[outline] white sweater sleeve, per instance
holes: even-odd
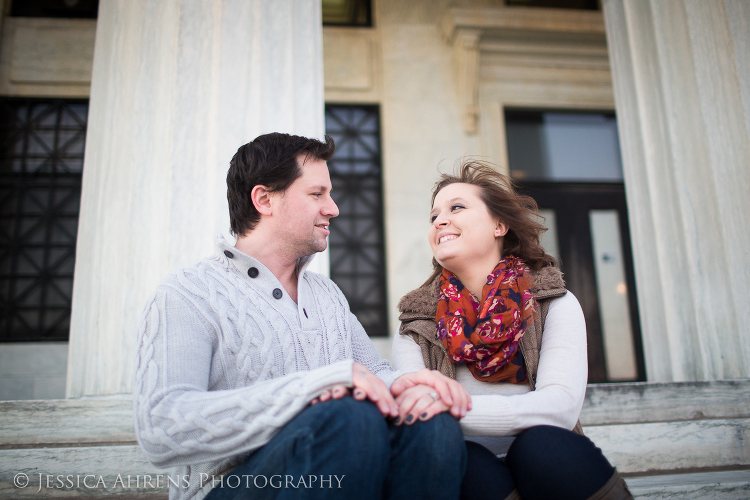
[[[515,390],[507,384],[489,384],[477,381],[467,388],[472,395],[472,409],[460,422],[465,435],[473,436],[513,436],[534,425],[552,425],[572,430],[579,417],[585,394],[587,378],[587,357],[585,321],[579,303],[572,293],[568,292],[565,296],[552,300],[546,319],[538,368],[536,390],[524,394],[504,395],[503,390]],[[409,337],[397,334],[393,342],[393,361],[396,368],[405,370],[424,366],[420,347]]]
[[[354,360],[355,361],[367,367],[371,372],[377,376],[390,388],[391,384],[405,372],[399,371],[395,371],[388,362],[388,361],[382,358],[355,315],[350,313],[350,327],[352,334],[352,348]]]
[[[412,371],[416,371],[426,368],[420,346],[408,335],[402,335],[396,332],[392,342],[392,360],[394,368],[407,372]]]
[[[524,394],[512,395],[484,395],[472,397],[473,408],[460,423],[465,434],[476,436],[504,436],[515,435],[530,427],[538,425],[551,425],[573,430],[579,416],[585,396],[587,377],[587,356],[585,320],[580,305],[572,293],[568,292],[565,296],[552,300],[545,323],[535,390]]]
[[[351,384],[352,360],[345,360],[310,371],[293,373],[239,388],[226,390],[209,390],[211,383],[209,375],[211,364],[221,361],[214,355],[222,341],[217,334],[219,326],[198,312],[199,308],[178,293],[159,289],[146,307],[139,332],[134,389],[135,427],[137,438],[150,461],[161,467],[192,464],[231,457],[253,450],[267,443],[277,431],[304,409],[312,398],[337,384]]]

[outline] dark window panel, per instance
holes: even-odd
[[[80,18],[97,19],[99,0],[12,0],[11,5],[10,15],[16,17],[36,17],[59,18]]]
[[[623,179],[616,120],[613,112],[543,111],[520,109],[505,109],[505,118],[509,160],[512,177],[519,181],[592,182],[608,182],[621,183]]]
[[[367,27],[372,26],[372,6],[370,0],[321,0],[322,6],[322,15],[323,25],[334,26],[350,26]]]
[[[600,10],[600,5],[599,0],[505,0],[507,6],[512,7],[531,7],[554,8],[585,10]]]
[[[332,220],[330,240],[331,278],[341,289],[347,298],[351,309],[370,336],[388,336],[386,290],[386,273],[384,239],[379,111],[377,106],[326,105],[326,131],[336,141],[336,153],[328,163],[333,187],[332,196],[340,209],[340,215]]]
[[[51,100],[0,98],[0,342],[67,340],[69,332],[73,277],[88,103],[80,100]]]

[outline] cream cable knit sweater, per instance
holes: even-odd
[[[353,360],[366,366],[389,386],[398,375],[380,356],[355,317],[351,313],[344,295],[332,281],[320,275],[301,270],[298,283],[298,304],[292,300],[272,273],[258,261],[230,246],[222,236],[217,236],[215,255],[167,277],[149,300],[144,310],[138,337],[134,388],[135,428],[139,442],[150,461],[161,467],[175,467],[171,473],[170,499],[203,498],[212,484],[200,484],[210,475],[223,473],[269,441],[281,428],[303,410],[315,396],[337,384],[351,385]]]
[[[537,375],[536,390],[532,392],[527,384],[489,383],[476,380],[464,364],[457,365],[456,378],[472,396],[473,409],[460,421],[464,434],[488,447],[495,453],[505,453],[512,442],[513,437],[523,430],[536,425],[553,425],[571,430],[578,420],[585,396],[587,377],[587,359],[586,328],[582,310],[574,295],[570,291],[563,296],[551,300],[545,323]],[[411,337],[397,333],[393,339],[392,356],[393,366],[400,370],[414,371],[425,367],[420,348]],[[475,436],[491,437],[503,439],[474,439]]]

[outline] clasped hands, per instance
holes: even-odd
[[[448,411],[455,417],[461,419],[471,408],[471,397],[461,384],[435,370],[425,369],[403,375],[394,381],[389,392],[385,384],[364,366],[354,361],[352,368],[352,388],[342,385],[338,385],[322,393],[311,402],[312,405],[332,399],[339,399],[351,393],[356,400],[371,400],[385,417],[394,419],[396,425],[405,424],[410,425],[419,420],[425,421],[442,412]]]

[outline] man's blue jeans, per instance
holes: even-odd
[[[222,485],[217,483],[205,499],[209,500],[289,498],[379,500],[384,499],[457,499],[459,490],[466,463],[466,451],[463,436],[457,420],[448,413],[440,414],[425,422],[418,422],[410,426],[395,426],[389,423],[372,403],[357,401],[348,396],[338,400],[330,400],[307,408],[288,424],[270,441],[224,477]]]

